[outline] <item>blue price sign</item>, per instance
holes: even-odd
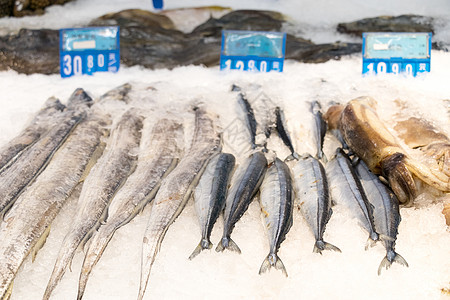
[[[82,28],[60,29],[60,71],[61,77],[69,77],[75,75],[88,74],[90,75],[96,72],[117,72],[119,68],[120,64],[119,27],[113,26],[109,27],[100,27]]]
[[[363,33],[363,74],[370,73],[393,73],[395,74],[404,73],[415,76],[419,73],[430,72],[431,44],[432,33],[409,33],[405,32],[395,33],[384,33],[370,32],[368,33]]]
[[[275,71],[282,72],[285,54],[285,48],[286,34],[277,32],[242,31],[223,30],[222,35],[222,44],[220,62],[220,69],[234,69],[246,71],[266,72]]]

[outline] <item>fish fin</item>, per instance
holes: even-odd
[[[216,252],[221,252],[225,250],[226,249],[237,252],[240,254],[241,254],[241,250],[240,249],[234,241],[230,238],[224,237],[221,241],[217,246],[216,248]]]
[[[213,245],[211,242],[205,239],[202,239],[191,255],[189,257],[190,261],[191,260],[199,254],[202,250],[207,249],[211,249]]]
[[[288,275],[285,267],[283,263],[279,257],[275,254],[269,254],[265,259],[262,264],[260,268],[259,273],[260,275],[264,273],[268,270],[273,266],[276,270],[281,270],[283,274],[287,277],[288,277]]]
[[[374,247],[376,243],[379,239],[379,235],[375,232],[372,232],[369,237],[366,243],[365,250],[367,250],[372,247]]]
[[[322,254],[322,251],[325,250],[329,250],[337,252],[342,252],[339,248],[333,245],[322,240],[317,240],[314,246],[313,252],[316,253]]]
[[[45,243],[48,236],[50,232],[50,226],[48,226],[37,242],[32,251],[32,262],[34,262],[38,251],[42,248]]]
[[[387,270],[392,264],[392,262],[396,262],[404,266],[409,267],[409,266],[405,259],[399,254],[392,250],[388,250],[388,252],[381,262],[378,269],[378,275],[382,274],[381,273],[382,268],[385,267]]]
[[[294,152],[288,156],[284,159],[284,162],[292,161],[293,160],[297,160],[297,162],[300,158],[300,155],[296,152]]]
[[[379,234],[379,239],[383,241],[386,241],[395,242],[395,238],[393,238],[389,236],[381,234]]]
[[[322,159],[321,157],[322,162],[327,163],[328,161],[328,159],[324,152],[322,150]]]

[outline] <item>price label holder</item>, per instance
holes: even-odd
[[[120,62],[119,27],[114,26],[108,27],[72,28],[60,29],[60,73],[62,78],[77,75],[86,74],[91,75],[96,72],[117,72],[119,68]]]
[[[430,72],[431,44],[432,33],[420,33],[400,32],[396,33],[376,32],[363,33],[363,44],[362,48],[363,62],[362,74],[392,73],[396,74],[403,73],[414,76],[420,73],[426,72]]]
[[[234,69],[246,71],[265,72],[275,71],[282,72],[283,68],[285,53],[286,34],[278,32],[246,31],[222,30],[222,43],[220,61],[220,69]]]

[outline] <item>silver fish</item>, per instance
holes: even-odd
[[[329,192],[328,182],[324,168],[321,162],[317,159],[308,154],[302,156],[297,164],[293,167],[294,179],[298,196],[300,200],[300,209],[313,233],[316,240],[313,250],[313,252],[322,254],[322,250],[331,250],[341,252],[339,248],[324,241],[323,236],[327,224],[332,214],[331,199]]]
[[[141,136],[142,122],[142,117],[137,113],[135,109],[131,109],[125,112],[115,127],[112,131],[103,155],[98,161],[84,182],[78,203],[77,212],[73,219],[71,228],[65,237],[59,252],[57,259],[44,295],[42,299],[49,299],[52,292],[63,276],[68,265],[71,261],[77,248],[83,241],[87,241],[100,224],[106,217],[107,208],[114,195],[120,188],[128,176],[133,172],[137,158],[132,152],[139,146]]]
[[[379,236],[375,229],[373,214],[373,207],[369,202],[360,181],[355,172],[348,157],[341,148],[338,148],[336,152],[336,156],[327,164],[326,169],[334,199],[338,202],[344,203],[358,219],[361,225],[369,234],[369,239],[370,245],[372,245],[379,240]]]
[[[84,122],[79,124],[63,145],[55,154],[52,160],[36,181],[21,194],[16,205],[8,214],[0,232],[0,290],[0,299],[7,298],[8,289],[25,258],[32,252],[33,259],[36,252],[45,241],[50,229],[50,225],[68,198],[82,178],[83,174],[88,172],[88,166],[93,164],[100,154],[103,148],[101,139],[110,132],[105,128],[110,125],[110,117],[99,111],[91,111]]]
[[[373,214],[376,231],[380,234],[380,238],[383,242],[387,252],[378,269],[378,274],[379,276],[383,267],[389,268],[393,262],[396,262],[407,267],[408,265],[404,258],[399,254],[395,252],[395,243],[401,218],[399,211],[399,201],[395,195],[386,185],[381,182],[379,178],[370,171],[365,163],[361,160],[359,160],[356,166],[356,171],[360,179],[369,201],[373,205],[374,209]]]
[[[182,153],[182,148],[184,140],[183,129],[182,124],[172,119],[164,118],[157,121],[152,130],[145,130],[147,122],[144,126],[143,136],[136,169],[130,176],[122,187],[117,193],[108,209],[108,218],[106,224],[100,226],[99,230],[93,236],[89,247],[85,256],[80,276],[78,292],[78,299],[82,299],[87,282],[90,273],[99,260],[103,252],[112,238],[116,230],[129,222],[153,199],[161,184],[161,180],[175,168]]]
[[[34,145],[23,152],[18,160],[0,174],[0,214],[4,214],[9,210],[25,187],[31,183],[47,165],[56,151],[63,143],[73,130],[86,116],[86,111],[93,100],[81,89],[77,89],[72,95],[69,100],[68,109],[64,112],[62,117],[56,125],[43,137],[37,141]]]
[[[212,246],[210,239],[211,232],[214,225],[225,205],[228,186],[235,164],[235,157],[231,154],[225,153],[221,153],[212,158],[208,164],[194,192],[195,207],[198,219],[200,224],[202,237],[199,244],[189,258],[192,259],[204,249],[210,249]]]
[[[264,218],[265,226],[268,232],[270,247],[270,252],[260,267],[259,274],[262,274],[272,267],[281,270],[286,277],[288,276],[285,267],[283,263],[277,254],[279,247],[284,240],[292,225],[293,205],[293,191],[291,174],[288,165],[277,158],[268,168],[260,188],[260,202],[261,208]]]
[[[65,107],[58,99],[51,97],[45,102],[43,107],[36,115],[30,123],[23,129],[21,133],[6,144],[0,149],[0,172],[15,160],[16,157],[26,149],[31,146],[54,125],[52,122],[56,116],[60,116]]]
[[[324,139],[327,129],[327,124],[323,118],[323,116],[321,110],[321,106],[319,102],[314,100],[311,104],[310,108],[310,112],[313,114],[314,118],[313,135],[314,135],[315,143],[317,148],[317,152],[316,156],[318,159],[322,159],[327,160],[326,157],[323,152],[323,147]]]
[[[155,259],[166,232],[169,227],[181,212],[190,196],[193,189],[197,183],[204,170],[209,159],[221,150],[221,138],[215,128],[214,121],[203,108],[199,107],[195,109],[195,130],[193,140],[190,149],[182,159],[176,168],[164,179],[158,192],[154,200],[149,220],[143,240],[140,286],[138,295],[138,299],[142,299],[144,295],[150,274],[152,265]]]
[[[246,115],[246,121],[250,134],[251,147],[254,149],[257,147],[256,142],[256,133],[257,125],[253,109],[243,93],[239,93],[238,96],[238,101]]]
[[[235,225],[247,209],[249,205],[258,191],[264,177],[267,167],[267,160],[265,156],[262,152],[258,151],[250,155],[244,163],[238,167],[231,180],[231,186],[226,199],[224,215],[224,226],[222,238],[216,248],[217,252],[227,249],[241,253],[241,251],[235,242],[230,237]]]

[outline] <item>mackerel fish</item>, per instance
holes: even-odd
[[[169,118],[158,119],[152,130],[146,130],[149,126],[149,117],[144,121],[144,128],[142,136],[141,149],[139,153],[138,162],[136,169],[127,180],[123,186],[117,193],[108,209],[108,218],[105,224],[101,226],[93,236],[89,247],[86,253],[81,271],[78,292],[78,299],[82,298],[84,293],[89,275],[95,265],[96,265],[116,230],[128,223],[154,198],[160,186],[162,178],[165,178],[176,166],[182,154],[182,149],[184,141],[183,126],[176,120]]]
[[[24,150],[31,146],[52,127],[53,120],[58,116],[60,116],[65,107],[58,99],[51,97],[44,104],[43,108],[38,112],[30,123],[23,129],[21,133],[6,144],[0,149],[0,172],[15,160],[14,158],[18,157]]]
[[[283,110],[279,107],[278,106],[275,108],[276,124],[276,129],[278,133],[278,134],[283,142],[289,149],[291,153],[291,155],[286,158],[286,160],[299,159],[299,155],[295,152],[293,144],[289,134],[287,130],[287,127]]]
[[[224,207],[229,183],[235,164],[235,158],[232,154],[224,153],[220,153],[213,157],[207,166],[194,192],[195,207],[198,219],[200,224],[202,237],[199,244],[189,258],[192,259],[205,249],[211,249],[212,245],[210,237],[213,227]]]
[[[375,229],[373,213],[373,207],[369,202],[359,179],[356,174],[350,161],[347,155],[341,148],[338,148],[336,152],[336,156],[327,164],[326,169],[328,177],[330,180],[330,186],[332,191],[333,197],[338,203],[342,203],[349,208],[350,212],[359,220],[360,224],[369,234],[369,244],[372,246],[375,242],[379,240],[379,236]]]
[[[329,191],[328,182],[324,168],[321,162],[317,159],[308,154],[302,156],[297,164],[293,167],[294,179],[298,197],[300,198],[300,209],[313,233],[316,240],[314,245],[313,252],[322,254],[322,250],[331,250],[341,252],[339,248],[324,241],[323,236],[327,224],[332,214],[331,201]]]
[[[260,150],[250,155],[243,164],[238,167],[231,180],[231,185],[226,200],[224,215],[224,226],[222,238],[216,248],[217,252],[227,249],[241,253],[241,251],[235,242],[230,237],[235,225],[248,208],[251,202],[258,191],[267,169],[267,160],[265,156]]]
[[[47,165],[56,151],[63,143],[73,130],[86,116],[86,112],[93,100],[81,89],[77,89],[71,96],[69,100],[68,109],[62,113],[62,117],[56,125],[51,128],[49,132],[21,154],[20,159],[15,162],[0,174],[0,214],[4,215],[14,204],[17,198],[20,194],[39,174]]]
[[[31,253],[33,260],[37,252],[44,243],[49,232],[51,224],[70,195],[81,180],[83,175],[89,172],[89,166],[94,164],[103,149],[102,144],[102,138],[106,137],[109,132],[107,128],[111,121],[109,116],[99,111],[91,110],[85,120],[81,122],[68,138],[64,144],[55,154],[48,166],[33,183],[20,195],[19,200],[12,210],[8,214],[6,220],[2,224],[0,234],[0,289],[0,299],[7,299],[12,287],[12,282],[21,265],[27,256]]]
[[[281,270],[286,277],[288,276],[287,272],[283,263],[277,254],[280,246],[284,240],[292,225],[293,213],[293,204],[294,194],[291,174],[288,166],[277,157],[274,162],[269,166],[262,182],[260,189],[260,204],[264,219],[265,226],[268,232],[270,247],[270,251],[260,267],[259,274],[262,274],[272,267]]]
[[[320,159],[324,159],[326,162],[326,157],[323,152],[323,147],[324,139],[327,129],[327,124],[324,119],[321,110],[321,106],[319,102],[317,101],[313,101],[310,107],[310,111],[313,115],[314,120],[313,133],[317,150],[316,157],[316,158]]]
[[[386,255],[380,264],[378,271],[379,276],[383,267],[387,269],[395,262],[408,267],[406,260],[399,254],[395,252],[395,243],[401,218],[399,211],[399,201],[395,195],[386,185],[382,183],[378,177],[370,171],[365,163],[361,160],[359,160],[356,166],[356,171],[366,193],[369,201],[373,205],[374,209],[373,213],[374,217],[374,222],[377,233],[378,232],[386,250]]]
[[[158,192],[154,200],[148,224],[143,239],[140,286],[138,295],[138,299],[142,299],[145,292],[153,263],[160,248],[160,246],[169,227],[181,212],[190,196],[192,191],[198,182],[208,162],[213,155],[221,151],[221,138],[215,127],[214,121],[202,107],[195,107],[195,128],[194,135],[190,149],[181,160],[176,168],[164,179]]]
[[[139,147],[143,119],[136,110],[132,108],[125,112],[112,131],[103,154],[85,180],[81,191],[76,214],[73,219],[71,228],[65,237],[59,252],[57,259],[44,295],[42,299],[49,299],[52,292],[63,276],[68,265],[71,261],[77,248],[83,241],[86,242],[104,219],[106,218],[107,208],[111,200],[130,174],[135,168],[137,156],[132,153]]]

